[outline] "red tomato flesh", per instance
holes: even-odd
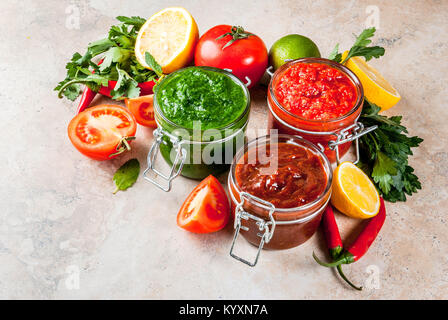
[[[83,154],[95,160],[107,160],[116,156],[109,156],[117,151],[117,147],[124,137],[131,137],[135,135],[137,126],[133,115],[126,109],[118,105],[99,105],[87,109],[76,116],[69,122],[68,131],[69,138],[74,146]]]
[[[149,95],[143,96],[137,98],[131,99],[125,99],[125,106],[129,109],[136,119],[137,123],[144,126],[153,128],[157,127],[154,116],[153,101],[153,94]]]
[[[191,232],[198,233],[208,233],[218,231],[225,227],[228,222],[230,215],[230,208],[228,199],[224,189],[218,180],[211,175],[206,178],[192,191],[183,204],[177,216],[177,224],[182,228]]]

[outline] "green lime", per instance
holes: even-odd
[[[316,44],[310,39],[304,36],[296,34],[290,34],[279,39],[273,44],[269,52],[270,64],[276,69],[283,65],[287,59],[295,59],[307,57],[321,57],[319,50]]]

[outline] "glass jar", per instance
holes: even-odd
[[[164,78],[160,84],[156,87],[154,99],[154,110],[157,127],[153,132],[154,140],[147,157],[148,166],[144,173],[144,178],[165,191],[170,191],[172,180],[179,175],[194,179],[202,179],[211,174],[218,175],[228,169],[236,152],[244,143],[250,108],[250,95],[246,86],[233,74],[225,70],[209,67],[188,67],[172,73]],[[177,74],[189,68],[198,68],[223,74],[227,76],[242,88],[247,102],[244,110],[238,118],[226,126],[202,131],[200,127],[186,128],[175,123],[166,117],[159,104],[157,95],[168,81]],[[170,165],[169,173],[163,173],[155,168],[156,157],[159,151],[166,162]],[[151,171],[156,177],[147,176]]]
[[[318,227],[324,210],[327,205],[331,195],[332,173],[330,162],[323,152],[317,147],[305,139],[295,136],[281,134],[263,136],[251,141],[237,152],[233,161],[228,178],[228,188],[231,200],[231,204],[234,221],[235,232],[230,252],[231,256],[251,266],[256,264],[262,249],[286,249],[295,247],[305,242],[314,234]],[[243,158],[246,153],[258,152],[275,143],[283,143],[294,144],[303,148],[317,156],[321,163],[326,176],[326,183],[322,191],[315,200],[298,207],[288,208],[277,208],[271,203],[242,190],[236,177],[236,166]],[[255,259],[252,263],[234,254],[233,249],[239,233],[252,244],[259,248]]]
[[[285,134],[298,135],[323,148],[325,153],[331,162],[339,162],[340,158],[347,152],[353,140],[357,142],[357,138],[366,133],[366,129],[361,124],[357,122],[361,112],[364,100],[363,86],[356,75],[346,67],[331,60],[320,58],[303,58],[301,59],[293,60],[283,65],[273,74],[269,85],[267,102],[268,102],[269,111],[268,129],[277,129],[280,134]],[[301,117],[292,113],[284,108],[277,99],[275,93],[275,88],[281,76],[292,66],[299,63],[315,63],[324,64],[336,69],[343,73],[351,80],[356,90],[357,97],[353,108],[347,113],[340,117],[326,120],[312,120]],[[369,132],[375,128],[368,128]]]

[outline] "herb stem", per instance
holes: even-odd
[[[91,80],[85,79],[75,79],[66,83],[59,89],[58,94],[58,98],[62,99],[61,98],[63,97],[62,94],[65,89],[70,86],[74,84],[81,83],[85,83],[92,82]]]

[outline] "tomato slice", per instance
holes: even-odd
[[[224,189],[218,180],[213,176],[211,175],[206,178],[192,191],[183,204],[177,216],[177,225],[193,233],[208,233],[218,231],[225,227],[229,220],[230,212],[229,201]]]
[[[74,146],[83,154],[95,160],[107,160],[115,157],[119,154],[114,155],[119,149],[124,151],[128,145],[128,141],[133,139],[136,132],[136,124],[134,116],[124,107],[117,105],[99,105],[87,109],[76,116],[69,122],[68,131],[69,138]]]
[[[125,99],[125,103],[128,109],[132,112],[135,117],[138,124],[148,127],[155,128],[157,127],[154,117],[153,100],[153,94],[149,95],[143,96],[137,98],[129,99]]]

